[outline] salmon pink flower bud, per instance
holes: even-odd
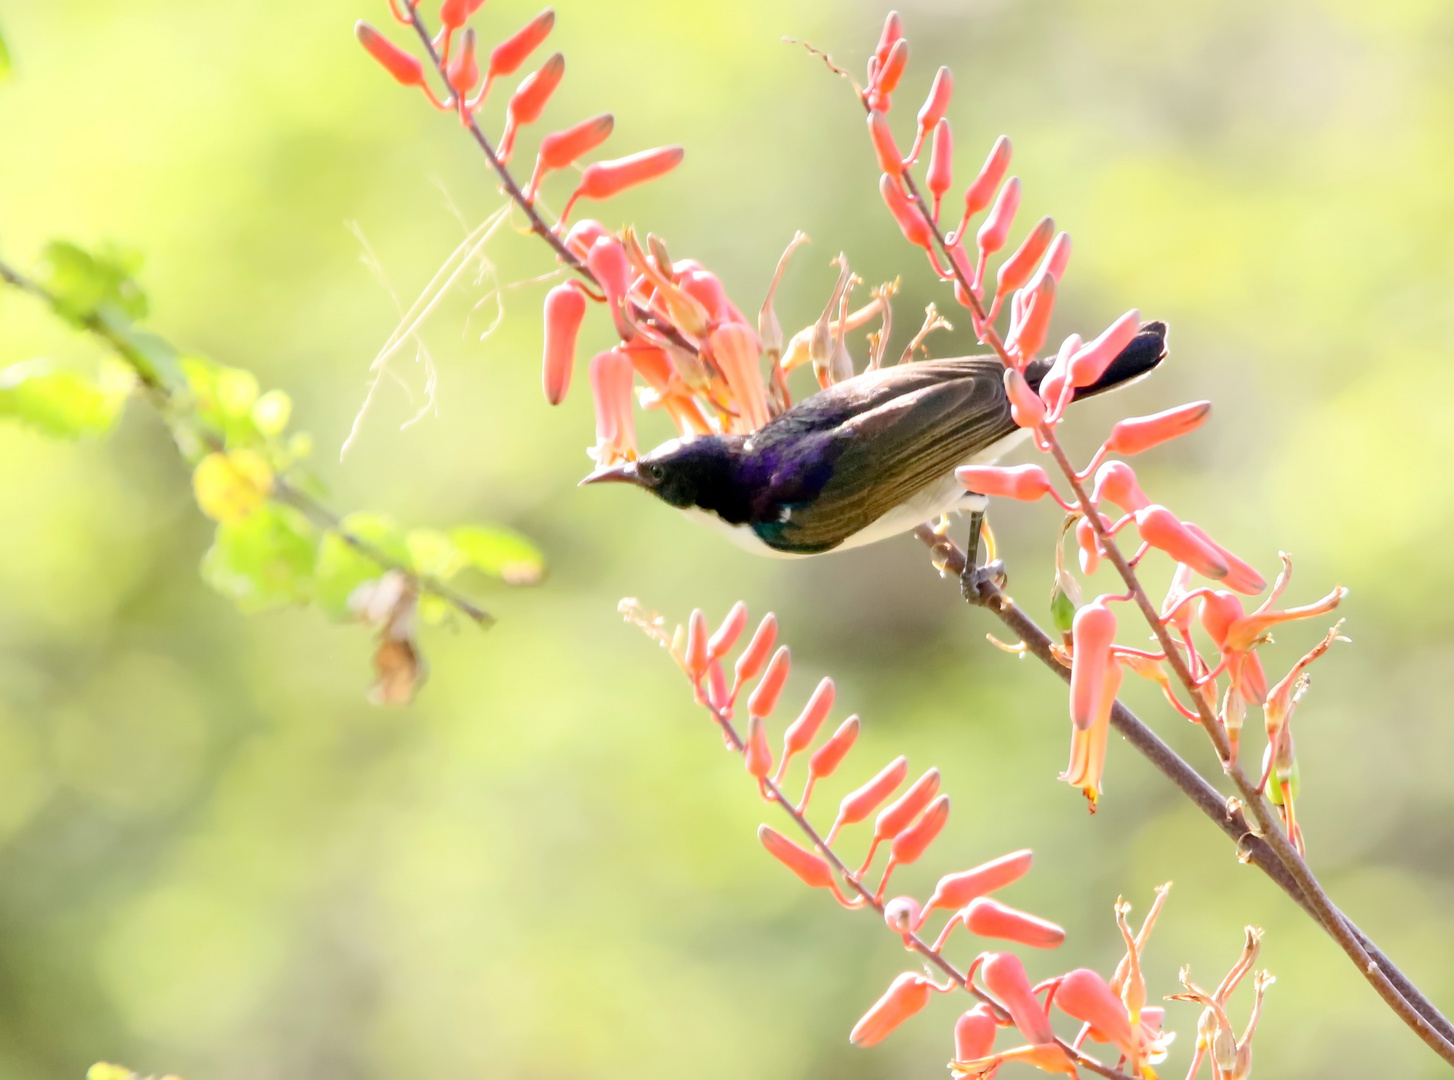
[[[1040,272],[1054,278],[1059,282],[1068,263],[1071,252],[1071,239],[1069,234],[1063,231],[1055,236],[1044,261]]]
[[[584,259],[596,241],[602,237],[609,235],[609,231],[599,222],[593,219],[583,219],[567,232],[564,242],[565,246],[579,257]]]
[[[1030,294],[1027,307],[1016,319],[1006,344],[1008,350],[1018,354],[1022,363],[1028,362],[1044,344],[1055,299],[1055,279],[1047,276],[1042,278],[1036,289]]]
[[[421,62],[415,57],[391,43],[367,22],[360,20],[355,27],[355,34],[361,45],[401,84],[407,86],[423,86],[424,82]]]
[[[930,163],[926,175],[926,185],[932,194],[935,211],[934,216],[938,219],[938,209],[943,197],[952,184],[952,162],[953,150],[951,125],[947,119],[941,119],[934,129],[931,147]]]
[[[1200,574],[1215,581],[1226,577],[1230,569],[1227,562],[1215,548],[1198,538],[1166,508],[1158,504],[1152,504],[1135,511],[1135,520],[1143,541],[1169,555],[1176,561],[1187,565]]]
[[[575,202],[582,198],[605,200],[633,187],[659,177],[674,169],[684,159],[684,149],[679,146],[668,146],[645,151],[622,158],[594,163],[585,169],[561,216],[566,219]]]
[[[950,810],[950,800],[948,795],[940,795],[930,803],[921,818],[906,830],[898,834],[892,842],[891,855],[894,862],[902,865],[915,862],[939,834],[947,822]]]
[[[1079,349],[1067,364],[1067,376],[1072,386],[1078,389],[1092,385],[1099,380],[1111,363],[1131,341],[1138,331],[1140,324],[1139,311],[1132,309],[1119,318],[1095,340]]]
[[[476,37],[473,29],[467,29],[463,35],[460,47],[450,59],[446,69],[446,80],[456,95],[462,98],[467,95],[479,81],[479,69],[476,57]]]
[[[780,646],[773,656],[761,680],[750,696],[748,703],[749,715],[768,716],[773,712],[789,674],[791,664],[790,649],[786,646]]]
[[[547,294],[544,304],[544,341],[543,380],[545,396],[550,404],[555,405],[563,401],[570,384],[574,364],[578,333],[586,311],[586,298],[574,285],[565,284],[552,288]]]
[[[1136,1042],[1125,1006],[1099,974],[1089,969],[1081,968],[1072,971],[1061,978],[1055,994],[1055,1003],[1067,1014],[1092,1026],[1091,1037],[1097,1041],[1117,1045],[1129,1058],[1137,1054]]]
[[[605,293],[606,299],[618,331],[624,341],[634,336],[634,329],[627,319],[628,295],[632,278],[629,263],[621,241],[612,235],[608,234],[595,241],[585,259],[587,268]]]
[[[993,1049],[998,1027],[988,1005],[982,1003],[962,1014],[956,1023],[954,1031],[955,1043],[955,1060],[961,1062],[977,1060],[989,1056]]]
[[[819,779],[828,777],[835,771],[855,742],[860,728],[860,722],[858,716],[850,716],[834,733],[811,757],[809,763],[810,778]]]
[[[1245,610],[1240,599],[1232,593],[1224,590],[1218,590],[1201,598],[1199,617],[1203,627],[1220,650],[1226,646],[1230,627],[1245,616]]]
[[[735,676],[738,686],[757,675],[771,653],[776,640],[777,622],[775,615],[770,613],[764,618],[735,664]]]
[[[528,24],[514,35],[497,45],[491,52],[487,67],[487,78],[512,75],[546,38],[553,28],[555,20],[554,8],[546,8]]]
[[[924,976],[915,972],[905,972],[896,978],[888,990],[855,1025],[850,1034],[850,1043],[864,1047],[875,1045],[887,1036],[905,1020],[918,1012],[927,1004],[933,984]]]
[[[698,268],[684,270],[679,276],[679,288],[701,304],[707,314],[709,321],[714,323],[723,321],[728,311],[728,300],[720,279],[708,270]]]
[[[1259,657],[1254,651],[1244,657],[1236,674],[1237,687],[1245,698],[1254,705],[1264,705],[1268,696],[1268,686],[1264,669]]]
[[[920,905],[913,897],[901,896],[892,899],[884,905],[884,916],[886,925],[896,932],[903,934],[911,933],[918,926],[921,915]]]
[[[1083,573],[1090,574],[1095,572],[1103,555],[1103,550],[1090,520],[1084,516],[1076,523],[1075,534],[1078,550],[1079,564]],[[1101,518],[1103,525],[1108,526],[1112,523],[1102,515]]]
[[[872,144],[882,172],[896,178],[902,173],[902,159],[884,113],[875,108],[867,116],[867,123]]]
[[[1012,418],[1017,425],[1023,428],[1034,428],[1044,423],[1046,416],[1046,408],[1044,402],[1029,386],[1022,374],[1016,368],[1006,368],[1004,374],[1005,388],[1010,401]]]
[[[1004,247],[1020,202],[1021,184],[1018,177],[1012,177],[1000,190],[989,215],[977,234],[977,245],[983,256],[993,254]]]
[[[1076,729],[1087,730],[1096,719],[1108,671],[1113,665],[1111,651],[1117,627],[1116,617],[1106,604],[1103,596],[1077,610],[1072,627],[1072,668],[1070,688],[1070,716]]]
[[[614,350],[600,353],[592,360],[589,371],[595,403],[597,435],[595,459],[599,468],[636,458],[636,440],[632,407],[633,368],[626,354]]]
[[[1038,392],[1047,405],[1053,410],[1057,409],[1065,387],[1067,368],[1070,359],[1082,345],[1080,335],[1072,334],[1063,341],[1056,358],[1051,367],[1041,381]]]
[[[689,619],[687,641],[685,653],[685,669],[695,684],[705,676],[709,661],[708,644],[708,633],[704,613],[699,609],[694,609]]]
[[[784,760],[807,749],[813,741],[831,709],[836,695],[835,685],[832,679],[825,677],[820,682],[799,716],[787,729],[784,736]]]
[[[1001,264],[997,274],[996,296],[1001,297],[1009,295],[1029,282],[1036,269],[1037,264],[1048,248],[1054,234],[1054,221],[1049,217],[1045,217],[1036,226],[1012,255]],[[1056,275],[1045,275],[1053,280]]]
[[[711,354],[726,379],[739,413],[738,426],[744,434],[754,431],[766,424],[770,417],[760,368],[758,344],[755,332],[745,324],[733,322],[722,325],[710,333],[708,340]]]
[[[1024,501],[1036,501],[1052,491],[1047,474],[1041,467],[1029,464],[1012,467],[988,466],[966,466],[956,469],[956,477],[965,488],[975,493],[990,496],[1001,496]]]
[[[744,754],[744,764],[747,772],[760,781],[765,779],[772,771],[773,762],[767,739],[763,717],[756,713],[750,713],[749,718],[748,729]]]
[[[1140,488],[1133,469],[1123,462],[1111,461],[1102,465],[1096,474],[1091,501],[1099,506],[1104,498],[1126,511],[1134,513],[1151,504],[1150,500]]]
[[[508,102],[506,112],[506,125],[496,153],[502,163],[508,162],[513,152],[514,142],[520,128],[537,121],[561,80],[565,69],[564,55],[558,52],[550,57],[543,66],[522,81]]]
[[[708,677],[708,700],[711,705],[720,712],[727,712],[730,707],[730,697],[722,665],[719,661],[714,660],[709,664]]]
[[[881,195],[906,239],[913,245],[927,249],[930,243],[928,226],[919,210],[906,196],[893,176],[886,172],[881,176],[880,185]]]
[[[902,16],[896,11],[891,10],[886,17],[879,41],[875,49],[874,57],[878,62],[880,68],[885,64],[894,46],[904,37]]]
[[[872,89],[882,102],[884,110],[888,110],[888,98],[897,88],[906,69],[909,50],[907,39],[900,38],[893,46],[876,74]]]
[[[540,159],[550,169],[562,169],[572,164],[575,160],[599,146],[607,139],[614,129],[614,116],[609,113],[603,113],[582,122],[568,129],[552,133],[542,140],[539,150]]]
[[[976,179],[966,192],[965,203],[965,223],[989,205],[1008,167],[1012,148],[1009,138],[1001,135],[994,144],[986,161]],[[962,225],[959,231],[961,239],[965,229]]]
[[[879,813],[875,821],[874,840],[879,841],[896,837],[905,830],[937,794],[940,783],[940,774],[938,768],[931,768],[901,796]]]
[[[1100,691],[1101,696],[1091,723],[1087,729],[1073,724],[1070,760],[1066,771],[1060,775],[1060,779],[1081,789],[1094,812],[1102,787],[1102,777],[1109,732],[1109,722],[1122,681],[1122,670],[1119,664],[1111,662],[1108,666]]]
[[[738,601],[731,609],[715,633],[711,636],[708,646],[709,656],[714,660],[720,659],[729,652],[740,636],[747,623],[748,610],[744,602]]]
[[[814,888],[832,888],[832,871],[826,861],[790,840],[767,825],[759,825],[758,837],[763,846],[776,858],[792,871],[807,885]]]
[[[907,773],[907,759],[901,755],[884,767],[875,777],[845,797],[841,802],[837,822],[838,826],[853,824],[863,820],[879,806],[903,782]]]
[[[1001,857],[969,870],[944,876],[937,884],[934,892],[924,907],[925,914],[934,909],[961,909],[980,896],[986,895],[1019,880],[1032,867],[1033,851],[1025,849]]]
[[[937,129],[939,123],[946,115],[953,88],[953,77],[949,67],[941,66],[936,74],[928,96],[917,116],[918,141],[921,142]]]
[[[1201,426],[1210,412],[1212,404],[1208,401],[1198,401],[1149,416],[1124,419],[1114,426],[1105,443],[1105,451],[1129,456],[1137,454],[1192,431]]]
[[[1031,1044],[1040,1045],[1054,1042],[1054,1032],[1048,1018],[1033,994],[1030,983],[1020,959],[1011,953],[996,953],[988,956],[981,969],[982,980],[989,992],[1003,1004],[1018,1029]]]
[[[1222,579],[1222,583],[1232,590],[1248,595],[1255,595],[1261,592],[1266,586],[1265,578],[1253,567],[1214,541],[1198,526],[1190,522],[1182,522],[1188,530],[1219,553],[1229,566],[1229,573]]]
[[[443,0],[439,14],[441,24],[449,30],[458,30],[465,22],[482,4],[484,0]]]
[[[1011,941],[1031,947],[1046,949],[1058,947],[1064,941],[1065,931],[1056,924],[1000,903],[989,897],[978,897],[963,910],[962,916],[965,927],[977,936]]]

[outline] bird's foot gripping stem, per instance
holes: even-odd
[[[992,532],[984,521],[984,511],[973,511],[970,520],[970,530],[966,549],[966,565],[960,576],[961,592],[966,602],[985,605],[993,594],[1003,589],[1007,582],[1003,561],[996,559],[996,546]],[[982,535],[985,543],[987,562],[982,566],[978,565],[980,543]]]

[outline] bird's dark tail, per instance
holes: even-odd
[[[1139,378],[1153,369],[1164,359],[1167,353],[1166,344],[1167,327],[1164,322],[1154,321],[1143,324],[1134,338],[1110,364],[1097,382],[1076,392],[1074,401],[1104,392]],[[1042,359],[1030,365],[1024,373],[1031,387],[1037,390],[1040,382],[1048,372],[1052,361],[1048,359]]]

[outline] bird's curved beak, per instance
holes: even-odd
[[[634,462],[626,462],[597,469],[579,482],[578,486],[584,486],[597,483],[608,482],[628,483],[643,486],[643,482]]]

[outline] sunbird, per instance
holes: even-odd
[[[752,552],[783,556],[805,556],[863,546],[909,530],[949,512],[984,512],[986,497],[966,490],[954,477],[957,466],[992,463],[1029,434],[1014,423],[1003,381],[1004,367],[995,355],[910,362],[867,372],[827,387],[787,409],[750,434],[709,434],[670,440],[634,461],[601,468],[580,483],[618,482],[635,485],[721,531]],[[1160,322],[1145,323],[1094,384],[1075,391],[1075,401],[1128,384],[1154,369],[1166,355],[1166,325]],[[1023,376],[1036,390],[1052,365],[1048,358],[1029,363]]]

